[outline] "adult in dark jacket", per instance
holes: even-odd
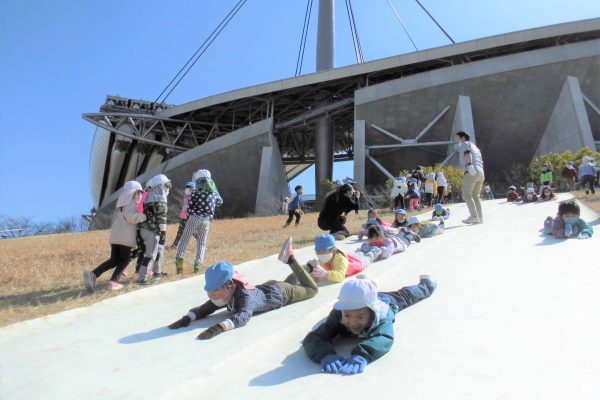
[[[336,191],[328,195],[325,200],[324,206],[319,215],[318,222],[318,227],[323,230],[328,230],[337,240],[341,240],[351,235],[345,226],[346,220],[346,215],[353,210],[358,214],[359,205],[360,191],[355,191],[351,184],[344,184]]]

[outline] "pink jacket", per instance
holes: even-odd
[[[187,220],[189,216],[188,208],[189,206],[189,200],[191,196],[191,194],[189,195],[184,195],[183,200],[183,205],[181,210],[179,214],[179,218],[185,220]]]

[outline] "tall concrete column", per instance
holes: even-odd
[[[317,192],[317,198],[321,195],[319,188],[320,182],[324,180],[332,180],[333,174],[334,125],[332,120],[325,116],[316,121],[315,146],[315,181]],[[334,0],[319,0],[319,9],[317,43],[316,70],[320,71],[334,68],[335,43],[334,26]]]
[[[317,47],[316,70],[319,71],[330,69],[334,67],[335,48],[334,25],[334,0],[320,0],[319,3],[318,29],[317,36]]]
[[[323,117],[316,121],[315,144],[315,180],[317,191],[317,195],[319,195],[319,185],[322,180],[332,180],[333,170],[334,132],[334,125],[332,120],[327,117]]]

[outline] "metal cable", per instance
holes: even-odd
[[[297,76],[301,74],[305,48],[306,46],[306,40],[310,23],[310,20],[312,12],[312,4],[313,0],[307,0],[307,7],[305,13],[304,23],[301,38],[296,67],[295,76]]]
[[[398,21],[401,25],[404,31],[411,42],[416,51],[420,51],[419,50],[416,45],[405,26],[399,15],[397,11],[393,5],[390,0],[386,0],[392,10]]]
[[[160,103],[159,106],[163,104],[169,96],[191,69],[198,60],[205,52],[237,13],[245,3],[248,0],[239,0],[238,2],[229,12],[194,53],[154,101],[155,104],[164,93],[184,70],[187,69],[171,89],[165,96]],[[187,67],[190,62],[193,63]]]
[[[354,26],[353,26],[348,3],[349,0],[345,0],[346,8],[348,17],[349,25],[350,26],[352,39],[357,63],[360,63],[360,58],[356,42],[354,30]]]
[[[445,35],[454,45],[455,43],[455,42],[450,36],[435,19],[427,10],[421,3],[419,0],[415,0],[417,3],[425,12]]]
[[[354,25],[354,31],[356,36],[356,40],[361,63],[364,63],[364,59],[360,42],[357,26],[354,15],[351,0],[348,0],[348,4],[350,9],[350,13],[352,17],[353,27]]]

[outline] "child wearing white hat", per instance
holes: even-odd
[[[309,333],[303,340],[303,347],[309,358],[321,366],[321,372],[348,375],[362,373],[366,366],[384,355],[391,349],[394,339],[394,324],[396,313],[430,296],[438,285],[429,275],[421,275],[419,284],[405,287],[393,292],[377,292],[376,284],[360,274],[356,279],[347,282],[342,286],[338,299],[328,317],[317,329]],[[360,341],[358,345],[353,348],[349,357],[338,355],[332,342],[338,336],[358,337]]]

